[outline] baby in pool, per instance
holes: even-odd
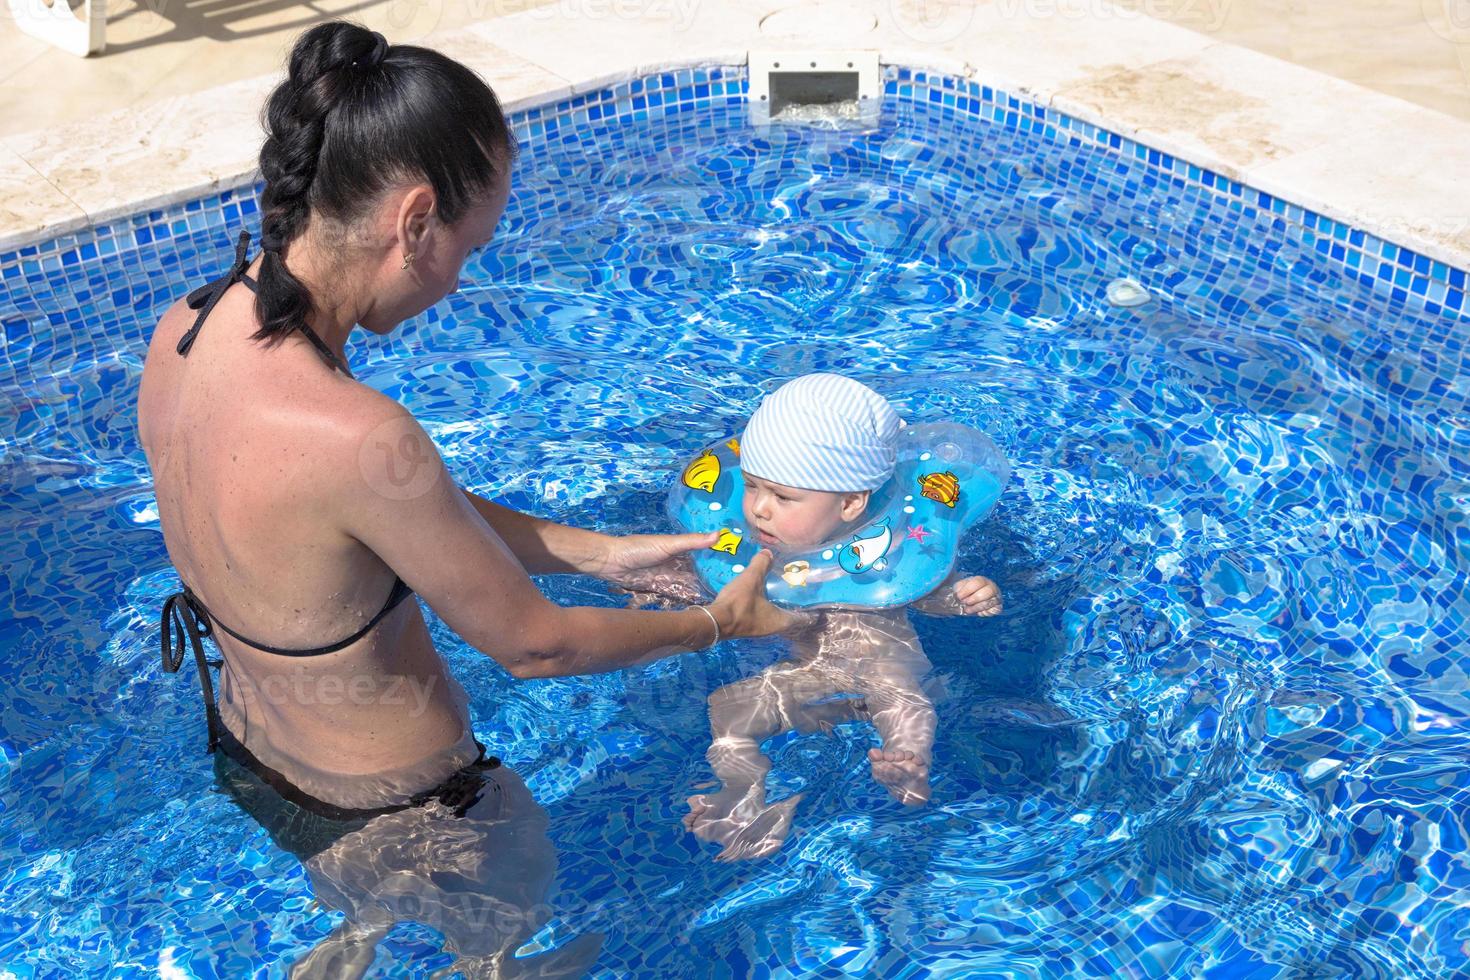
[[[921,683],[931,668],[904,608],[877,610],[825,610],[814,614],[811,625],[793,636],[790,656],[752,677],[717,689],[708,699],[712,741],[706,757],[722,785],[717,792],[690,796],[684,825],[699,838],[724,844],[719,860],[769,855],[784,843],[800,793],[772,805],[766,801],[765,778],[772,764],[761,751],[762,741],[784,731],[826,731],[843,722],[869,719],[881,737],[882,746],[868,750],[872,775],[900,803],[920,806],[930,798],[929,773],[936,713]],[[791,381],[763,400],[739,441],[744,488],[744,524],[763,547],[781,551],[803,551],[862,525],[871,494],[894,472],[901,419],[883,396],[856,381],[833,374],[813,374]],[[911,607],[932,615],[995,615],[1003,609],[999,587],[985,576],[954,576]],[[701,587],[688,560],[658,568],[636,582],[622,583],[633,592],[633,603],[701,601]]]

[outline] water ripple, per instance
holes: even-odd
[[[994,516],[966,543],[961,564],[1000,580],[1008,613],[995,621],[916,620],[932,660],[939,724],[933,805],[903,812],[866,778],[867,729],[773,739],[773,790],[806,792],[795,839],[765,865],[717,866],[678,828],[678,805],[705,770],[704,696],[780,655],[775,643],[740,644],[616,675],[518,684],[435,623],[435,635],[472,697],[479,731],[549,806],[563,870],[550,937],[607,931],[601,968],[610,975],[707,976],[710,949],[737,975],[780,966],[797,975],[890,974],[911,963],[939,975],[1444,977],[1463,969],[1470,926],[1467,854],[1470,575],[1470,359],[1463,331],[1369,292],[1262,216],[1075,146],[906,106],[873,131],[748,129],[735,109],[625,126],[596,146],[528,147],[498,241],[466,266],[459,292],[391,337],[357,342],[359,375],[414,411],[463,483],[554,519],[621,532],[662,528],[661,495],[687,448],[737,429],[765,391],[801,372],[840,370],[883,389],[909,418],[951,418],[990,430],[1014,461],[1015,479]],[[155,676],[154,609],[172,583],[131,418],[143,333],[185,284],[170,255],[169,290],[134,271],[3,295],[5,320],[91,303],[93,327],[16,344],[35,377],[0,420],[6,616],[0,762],[5,771],[0,959],[66,975],[125,968],[235,973],[296,956],[326,931],[297,866],[210,788],[193,688]],[[405,974],[442,965],[433,936],[404,926],[384,941],[378,966]],[[224,262],[229,234],[174,239],[193,280]],[[1155,299],[1132,311],[1109,307],[1104,287],[1120,275],[1139,279]],[[544,582],[560,602],[613,603],[600,585],[575,579]],[[162,262],[156,245],[129,269]]]

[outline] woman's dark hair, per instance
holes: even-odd
[[[261,197],[261,244],[265,254],[260,271],[257,310],[262,325],[252,339],[277,343],[308,320],[314,309],[310,291],[288,271],[280,250],[304,232],[312,214],[350,225],[363,217],[381,192],[402,181],[423,180],[435,190],[437,218],[451,224],[486,197],[502,178],[515,152],[514,139],[493,90],[471,70],[436,51],[407,45],[389,45],[381,34],[348,22],[330,22],[313,27],[299,38],[291,52],[288,77],[274,89],[263,111],[267,137],[260,154],[260,170],[266,184]]]

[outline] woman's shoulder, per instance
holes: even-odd
[[[400,502],[422,497],[437,485],[447,468],[435,443],[413,414],[397,401],[370,388],[355,384],[333,413],[330,448],[317,463],[345,500]],[[376,512],[371,508],[358,516],[372,521]]]
[[[364,446],[375,447],[373,451],[390,449],[397,454],[417,455],[433,446],[432,440],[421,424],[409,410],[396,400],[366,385],[352,383],[329,408],[338,448],[356,452]]]
[[[182,296],[169,307],[158,321],[150,338],[142,374],[139,382],[138,429],[140,441],[146,451],[150,447],[157,416],[167,408],[170,400],[158,397],[159,393],[172,389],[177,385],[178,370],[176,348],[179,340],[188,327],[189,307]],[[169,360],[164,354],[173,354],[175,360]]]
[[[187,297],[182,294],[171,304],[157,322],[149,342],[149,353],[158,348],[174,349],[180,339],[189,327],[197,313],[188,306]]]

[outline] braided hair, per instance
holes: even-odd
[[[287,78],[274,89],[264,108],[265,141],[258,159],[265,184],[261,199],[261,245],[264,252],[256,304],[261,326],[252,338],[274,345],[309,320],[315,310],[310,290],[287,269],[281,252],[318,217],[349,227],[366,216],[380,193],[403,181],[424,180],[434,189],[438,219],[450,225],[497,187],[515,152],[514,139],[493,90],[467,67],[435,51],[409,45],[390,45],[380,33],[341,21],[321,24],[301,35],[291,53]]]

